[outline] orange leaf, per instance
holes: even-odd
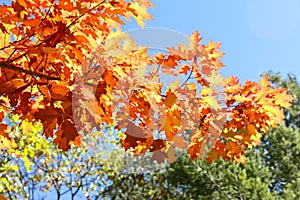
[[[40,25],[41,22],[43,22],[39,19],[32,19],[28,20],[24,20],[23,24],[24,22],[24,25],[29,26],[33,26],[34,27]],[[45,46],[44,48],[46,48]]]
[[[255,135],[257,130],[255,126],[253,124],[249,124],[247,127],[248,134],[253,135]]]
[[[73,37],[75,37],[75,39],[79,42],[77,43],[84,44],[88,44],[89,42],[89,41],[85,36],[81,35],[77,35]]]
[[[159,54],[155,55],[155,62],[159,65],[161,65],[163,63],[164,59],[164,55],[161,53],[157,53]]]
[[[56,83],[54,83],[50,89],[50,91],[52,98],[58,99],[66,96],[67,94],[70,90],[69,87],[68,89],[65,82],[61,82],[60,84]]]
[[[185,65],[181,66],[181,67],[179,71],[179,73],[182,73],[187,75],[190,69],[190,66],[186,65]]]
[[[25,79],[18,78],[14,79],[4,82],[1,83],[0,88],[0,94],[8,92],[12,93],[13,92],[14,92],[19,89],[26,89],[24,88],[28,86],[28,82],[27,84],[24,80]]]
[[[76,59],[78,59],[78,61],[82,63],[84,59],[83,56],[82,51],[78,50],[80,49],[74,48],[72,49],[74,50],[72,50],[75,55]]]
[[[23,0],[17,0],[17,1],[21,6],[26,7],[27,5],[27,3]]]
[[[80,136],[76,136],[75,140],[74,141],[70,141],[70,144],[75,144],[76,146],[80,146],[81,144],[81,140],[80,142],[81,137]]]
[[[200,32],[196,31],[192,33],[191,40],[197,44],[202,40],[202,38],[199,33]]]
[[[49,101],[51,97],[49,89],[45,86],[41,85],[39,86],[38,87],[38,88],[42,94],[43,94],[47,101]]]
[[[184,140],[184,136],[175,136],[173,140],[174,144],[174,146],[179,148],[182,149],[182,150],[188,146],[187,142]]]
[[[165,98],[164,103],[167,107],[171,107],[177,100],[177,98],[175,94],[169,90],[168,91]]]
[[[42,47],[42,51],[47,54],[52,54],[57,53],[57,49],[52,47]]]
[[[169,68],[176,68],[174,67],[178,65],[177,61],[177,57],[173,55],[170,56],[166,59],[164,60],[162,66]]]
[[[262,88],[265,89],[270,85],[270,82],[268,80],[268,76],[267,75],[263,75],[262,79],[259,81],[261,85]]]
[[[6,199],[1,193],[0,196],[0,200],[6,200]]]

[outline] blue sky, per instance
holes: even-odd
[[[224,75],[231,75],[238,76],[243,81],[247,79],[255,81],[259,78],[259,74],[264,71],[271,70],[279,72],[285,77],[287,73],[291,72],[300,77],[300,38],[300,0],[290,0],[286,1],[278,0],[256,0],[246,1],[230,0],[224,1],[220,0],[216,1],[190,0],[181,1],[173,0],[155,0],[151,1],[157,6],[149,11],[153,15],[154,21],[146,22],[146,27],[157,27],[171,29],[188,35],[197,29],[203,37],[204,36],[203,42],[211,39],[222,43],[222,51],[226,53],[223,59],[226,66],[222,71]],[[139,27],[134,22],[127,25],[123,30],[128,30]]]
[[[146,27],[157,27],[170,29],[189,35],[196,30],[200,32],[206,42],[211,39],[222,43],[222,51],[226,53],[223,60],[227,67],[222,70],[224,75],[231,75],[238,76],[243,81],[247,79],[256,81],[259,77],[259,74],[264,71],[271,70],[275,72],[279,72],[284,76],[290,72],[300,77],[300,37],[300,0],[290,0],[286,1],[278,0],[249,0],[245,1],[233,0],[214,0],[210,1],[198,0],[187,0],[183,1],[173,0],[152,0],[151,2],[157,7],[150,9],[150,13],[155,17],[153,21],[146,22]],[[135,22],[127,24],[124,28],[125,31],[138,27]],[[7,3],[12,1],[0,0],[0,3]]]

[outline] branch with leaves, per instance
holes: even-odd
[[[113,124],[118,131],[127,129],[120,141],[125,149],[133,148],[136,154],[144,154],[148,151],[153,152],[153,156],[164,155],[174,155],[174,148],[187,149],[191,159],[202,158],[205,153],[209,162],[222,158],[237,162],[245,162],[245,151],[258,144],[263,133],[267,132],[269,128],[281,123],[284,117],[282,109],[290,106],[292,98],[284,89],[271,87],[267,76],[263,76],[259,83],[248,81],[241,85],[236,77],[220,77],[220,69],[225,66],[221,60],[224,54],[220,51],[221,44],[213,41],[204,44],[198,31],[193,32],[187,39],[189,43],[167,48],[167,52],[150,55],[148,48],[137,45],[134,40],[122,31],[122,26],[132,18],[142,27],[153,17],[147,11],[154,5],[148,0],[115,1],[65,0],[56,1],[40,0],[13,0],[11,5],[0,5],[0,121],[10,114],[21,115],[20,127],[24,121],[41,122],[43,126],[43,134],[47,137],[56,136],[53,142],[66,151],[74,144],[81,146],[79,129],[88,134],[94,128],[98,128],[103,124]],[[173,78],[184,77],[184,81],[177,80],[168,84],[163,82],[160,77],[165,74]],[[2,135],[8,137],[11,128],[2,122],[0,129]],[[183,140],[189,131],[192,130],[190,140]],[[173,162],[176,157],[170,156],[168,161]]]

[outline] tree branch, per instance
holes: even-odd
[[[9,63],[5,62],[0,62],[0,68],[8,69],[11,70],[24,73],[32,76],[36,76],[43,79],[50,80],[60,80],[60,78],[58,77],[53,77],[42,74],[37,72],[24,69],[17,67]]]

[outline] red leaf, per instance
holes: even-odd
[[[164,60],[162,65],[165,67],[170,68],[175,68],[178,64],[177,59],[179,58],[176,56],[172,55],[170,56],[166,59]]]
[[[53,136],[53,132],[56,127],[57,123],[57,119],[59,115],[59,114],[55,108],[50,108],[52,107],[45,109],[40,109],[35,115],[36,118],[41,120],[41,121],[43,125],[44,131],[44,135],[45,133],[46,137],[51,137]]]
[[[161,149],[165,147],[166,146],[166,142],[165,140],[158,139],[154,140],[154,141],[151,146],[150,152],[153,152]]]
[[[17,11],[17,16],[19,17],[20,16],[20,12],[24,10],[24,7],[19,4],[18,2],[14,2],[13,4],[13,8],[16,13]]]
[[[4,124],[0,124],[0,135],[7,137],[8,137],[8,133],[6,132],[7,130],[8,125]]]
[[[66,120],[61,124],[60,124],[59,128],[56,134],[56,138],[55,138],[54,142],[57,143],[59,148],[64,150],[65,151],[69,149],[70,148],[70,144],[75,141],[76,142],[78,143],[78,139],[77,137],[79,136],[76,128],[72,122],[68,120]]]

